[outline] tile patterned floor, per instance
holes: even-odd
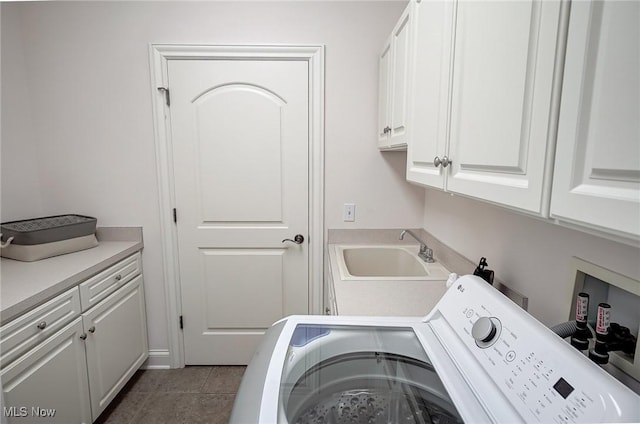
[[[220,424],[228,422],[235,397],[246,366],[194,366],[181,369],[163,370],[142,370],[137,372],[131,380],[98,419],[97,424],[129,424],[148,423],[159,424],[172,423],[180,424],[203,423]]]

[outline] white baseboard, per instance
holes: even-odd
[[[165,349],[150,349],[148,358],[141,367],[141,369],[171,369],[171,359],[169,350]]]

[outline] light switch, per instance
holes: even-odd
[[[354,222],[355,220],[355,204],[344,204],[343,217],[343,221],[346,222]]]

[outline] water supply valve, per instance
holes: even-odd
[[[587,320],[588,316],[589,294],[582,292],[578,294],[576,306],[576,330],[571,337],[571,345],[578,349],[578,350],[585,351],[589,348],[589,341],[593,336],[588,327]]]
[[[594,348],[589,351],[589,358],[595,362],[602,365],[608,363],[609,359],[609,352],[614,351],[621,351],[628,354],[634,354],[637,342],[637,338],[633,336],[628,328],[615,323],[610,323],[610,305],[601,302],[598,307],[598,315],[596,329],[596,340]]]

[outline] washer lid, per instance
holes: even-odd
[[[345,422],[381,423],[394,422],[413,423],[444,422],[450,423],[463,422],[459,414],[415,332],[412,327],[386,327],[298,323],[291,336],[280,382],[279,417],[286,417],[286,422],[340,423]]]

